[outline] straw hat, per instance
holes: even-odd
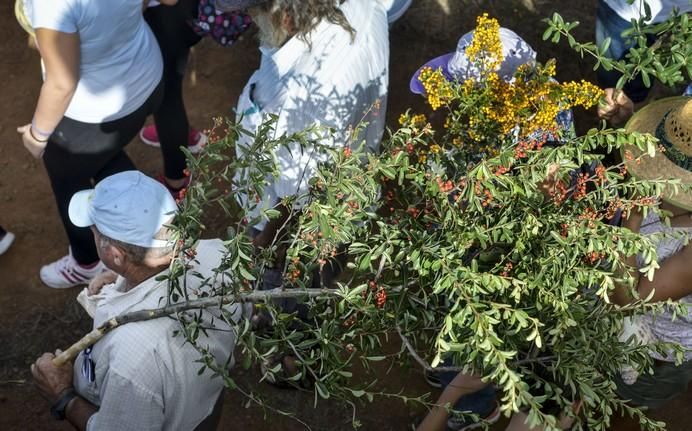
[[[679,179],[683,184],[692,185],[692,98],[682,96],[662,99],[649,104],[635,114],[629,121],[625,127],[626,131],[634,131],[651,134],[658,138],[665,151],[657,149],[654,158],[644,154],[639,162],[626,162],[628,170],[633,176],[643,179]],[[677,195],[672,187],[668,187],[664,190],[663,199],[674,205],[692,211],[692,192],[679,189]],[[622,151],[629,151],[636,160],[643,152],[634,146],[623,147]]]
[[[30,35],[34,36],[34,31],[26,15],[26,11],[24,5],[24,0],[16,0],[14,10],[16,19],[20,25],[23,29],[25,31]]]

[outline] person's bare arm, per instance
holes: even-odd
[[[43,397],[49,401],[52,406],[66,391],[73,390],[73,366],[71,362],[60,367],[55,366],[52,362],[56,355],[50,353],[44,353],[31,367],[31,372],[36,386]],[[98,411],[97,407],[79,396],[75,396],[67,405],[65,411],[65,418],[78,430],[86,430],[87,424],[91,416]],[[57,355],[62,352],[56,351]]]
[[[692,245],[689,244],[680,251],[663,262],[660,269],[655,271],[653,280],[649,281],[646,277],[639,277],[638,290],[639,295],[645,298],[655,290],[651,302],[657,302],[669,300],[678,300],[692,293]]]
[[[81,397],[77,396],[72,400],[68,404],[65,411],[65,417],[78,431],[85,431],[87,428],[87,424],[92,415],[93,415],[98,411],[97,407]]]
[[[487,383],[483,382],[479,376],[459,373],[444,390],[431,410],[421,423],[416,429],[416,431],[445,431],[447,421],[449,414],[447,408],[448,406],[453,407],[456,402],[463,396],[476,392],[487,386]]]
[[[40,53],[45,65],[46,73],[34,115],[35,127],[43,131],[53,131],[63,117],[76,90],[80,75],[80,41],[78,33],[66,33],[40,28],[35,31]]]
[[[46,70],[46,75],[37,104],[32,123],[21,126],[17,130],[22,136],[23,144],[32,155],[37,158],[41,157],[47,144],[47,140],[63,117],[75,92],[79,78],[80,50],[80,40],[77,33],[66,33],[40,28],[35,33],[38,45]]]
[[[651,282],[636,269],[636,256],[628,256],[625,263],[633,268],[631,274],[635,279],[636,290],[640,298],[647,298],[653,290],[655,292],[649,302],[656,302],[665,301],[669,299],[678,300],[692,293],[692,247],[689,243],[679,252],[665,260],[655,272]],[[611,295],[611,301],[619,305],[625,305],[632,303],[634,299],[626,286],[617,286]],[[633,211],[628,218],[623,221],[623,226],[635,232],[639,232],[643,216],[638,212]]]

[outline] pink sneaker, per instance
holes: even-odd
[[[156,179],[167,188],[172,197],[176,200],[177,203],[183,199],[184,199],[187,189],[191,182],[191,177],[186,177],[183,186],[177,189],[170,186],[165,179],[164,175],[159,174]]]
[[[88,285],[92,278],[108,269],[99,261],[88,267],[84,267],[78,264],[73,258],[70,249],[69,254],[48,265],[43,266],[40,271],[40,278],[44,284],[52,288],[59,289],[69,288],[81,285]]]
[[[207,136],[195,129],[191,127],[188,142],[188,150],[194,154],[199,153],[203,148],[207,141]],[[139,136],[142,142],[148,145],[156,147],[160,147],[160,144],[157,131],[156,126],[154,124],[143,127],[140,131]]]

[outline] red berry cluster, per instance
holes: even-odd
[[[561,233],[560,233],[562,237],[567,237],[568,235],[568,227],[569,227],[567,223],[562,223],[561,226]]]
[[[587,221],[588,223],[588,227],[590,228],[594,228],[595,226],[595,221],[599,219],[600,217],[597,211],[590,207],[589,207],[585,209],[583,213],[578,216],[578,219],[583,221]]]
[[[409,154],[413,154],[415,150],[413,143],[410,141],[409,140],[406,144],[406,152]]]
[[[554,189],[550,193],[554,203],[556,206],[560,206],[566,200],[567,196],[567,187],[562,180],[558,180],[555,184]]]
[[[513,266],[512,262],[508,262],[504,267],[504,268],[501,274],[502,277],[508,277],[510,273],[513,268]]]
[[[414,207],[409,207],[406,211],[413,219],[417,218],[421,211],[418,208]]]
[[[483,194],[484,192],[484,198],[481,204],[484,208],[486,207],[492,202],[493,198],[492,194],[489,189],[484,189]]]
[[[495,175],[500,176],[505,174],[510,171],[510,167],[500,166],[496,169],[495,174]]]
[[[586,173],[580,173],[577,178],[574,194],[573,195],[576,200],[580,200],[586,197],[587,191],[587,184],[589,180],[589,175]]]
[[[377,308],[384,308],[385,305],[387,300],[387,296],[386,291],[382,288],[380,288],[377,292],[375,297],[376,301],[376,304]]]
[[[592,251],[585,256],[585,261],[590,264],[593,264],[606,257],[605,253],[600,252]]]
[[[350,316],[342,323],[342,325],[343,327],[348,328],[352,327],[357,321],[357,318],[355,314],[354,314]]]
[[[604,184],[606,180],[606,176],[605,175],[606,171],[605,167],[601,164],[599,164],[595,169],[595,174],[598,180],[599,184]]]
[[[371,279],[368,284],[369,289],[362,291],[363,300],[367,298],[368,293],[375,293],[375,302],[377,308],[382,308],[385,306],[387,299],[387,295],[385,289],[382,287],[378,286],[377,282]]]
[[[177,192],[177,196],[175,200],[177,204],[180,204],[184,199],[187,193],[187,187],[183,187]]]
[[[436,182],[440,191],[443,193],[449,193],[454,188],[454,184],[449,180],[445,181],[441,179],[443,178],[437,177]]]

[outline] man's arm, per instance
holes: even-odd
[[[68,404],[65,410],[65,417],[78,431],[85,431],[87,428],[87,424],[92,415],[93,415],[98,411],[97,407],[78,395]]]
[[[60,367],[56,367],[52,362],[56,355],[49,353],[44,353],[31,367],[34,382],[42,396],[48,400],[53,405],[67,392],[73,390],[73,372],[72,363],[66,364]],[[87,424],[91,416],[97,412],[98,408],[84,399],[77,395],[68,403],[65,409],[65,418],[76,428],[81,431],[86,430]],[[59,354],[60,350],[55,353]]]

